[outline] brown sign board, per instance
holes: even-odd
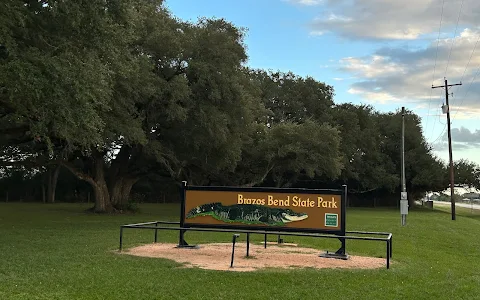
[[[293,231],[302,232],[320,232],[344,234],[345,230],[345,192],[341,190],[274,189],[258,188],[210,187],[197,187],[187,186],[184,191],[182,212],[183,226],[187,227],[191,226],[254,229]]]

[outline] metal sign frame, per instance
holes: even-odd
[[[292,188],[276,188],[254,187],[245,188],[226,186],[190,186],[183,180],[181,187],[180,228],[201,228],[247,230],[259,230],[281,232],[291,232],[329,234],[341,236],[345,236],[346,232],[346,213],[347,187],[345,184],[342,189],[314,189]],[[204,224],[185,221],[186,207],[186,191],[203,191],[242,192],[250,192],[294,194],[320,194],[339,195],[341,200],[340,207],[340,220],[339,229],[303,228],[295,228],[279,226],[268,226],[256,225],[254,226],[230,224]],[[345,238],[339,237],[342,246],[334,253],[327,253],[326,256],[333,257],[339,257],[346,258],[345,242]],[[186,230],[179,230],[179,247],[195,247],[190,245],[185,241],[184,236]]]

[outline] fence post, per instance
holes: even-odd
[[[231,263],[230,267],[233,268],[234,259],[234,255],[235,247],[236,238],[240,236],[239,234],[234,234],[232,240],[232,250]]]
[[[123,226],[121,226],[120,229],[120,238],[119,247],[119,251],[122,251],[123,237]]]
[[[387,269],[389,269],[390,265],[390,241],[388,238],[386,243],[387,245]]]

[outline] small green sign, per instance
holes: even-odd
[[[338,227],[338,214],[325,213],[325,226],[328,227]]]

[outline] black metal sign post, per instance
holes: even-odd
[[[187,183],[186,181],[182,181],[181,188],[181,192],[180,190],[181,196],[181,200],[180,219],[180,227],[184,227],[184,218],[183,213],[185,209],[185,196],[186,198],[185,192],[185,188]],[[179,240],[178,247],[182,247],[186,245],[187,244],[184,239],[184,235],[185,231],[184,230],[180,230],[179,233]]]
[[[346,252],[346,240],[344,236],[346,235],[346,213],[347,191],[347,185],[343,185],[343,192],[341,204],[341,230],[340,234],[336,234],[344,237],[340,237],[339,239],[341,243],[341,247],[334,253],[326,252],[319,255],[321,257],[331,258],[335,258],[347,260],[348,256]]]
[[[234,258],[235,246],[236,238],[237,238],[241,235],[237,234],[233,234],[232,243],[232,250],[231,261],[230,268],[233,268]]]
[[[184,216],[185,208],[187,181],[182,181],[181,190],[181,199],[180,220],[180,227],[184,228],[185,224],[185,214]],[[198,248],[198,246],[196,245],[190,245],[186,242],[184,237],[186,230],[181,229],[183,230],[179,230],[179,242],[177,246],[177,248]]]

